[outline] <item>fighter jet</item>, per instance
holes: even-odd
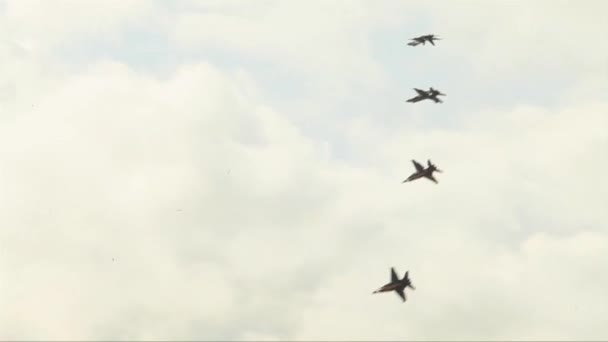
[[[425,35],[414,38],[412,38],[410,43],[407,44],[411,46],[416,46],[420,44],[424,45],[427,41],[431,43],[434,47],[434,40],[442,40],[433,34],[428,34],[430,35]]]
[[[433,172],[437,172],[442,173],[442,171],[438,169],[434,164],[432,164],[430,160],[427,161],[428,167],[425,169],[421,164],[414,160],[412,162],[417,170],[405,180],[402,183],[408,182],[424,177],[438,184],[438,181],[433,177]]]
[[[442,103],[443,101],[436,96],[446,96],[446,94],[441,93],[441,92],[430,87],[428,91],[416,88],[412,88],[418,93],[418,95],[406,101],[407,102],[415,103],[427,99],[432,100],[436,103]]]
[[[406,271],[404,278],[400,280],[397,275],[393,267],[391,267],[391,282],[383,286],[377,290],[373,292],[373,294],[382,292],[386,292],[395,291],[402,299],[404,303],[406,301],[406,297],[404,291],[405,287],[409,287],[415,291],[415,287],[412,285],[408,275],[409,271]]]

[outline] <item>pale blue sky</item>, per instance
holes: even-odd
[[[578,75],[573,71],[551,67],[551,61],[544,69],[542,65],[532,72],[516,72],[498,80],[489,75],[479,75],[473,67],[474,60],[449,48],[459,45],[447,32],[436,33],[447,40],[440,41],[436,47],[424,46],[413,48],[406,45],[408,38],[431,31],[432,14],[420,10],[420,15],[412,21],[391,29],[379,29],[369,33],[371,56],[382,68],[388,78],[383,88],[375,92],[354,87],[348,100],[337,98],[332,100],[332,94],[323,94],[323,98],[331,105],[332,117],[339,121],[346,117],[362,115],[368,117],[372,113],[376,124],[390,128],[407,119],[409,112],[420,109],[431,119],[424,121],[424,126],[451,127],[457,124],[458,118],[470,112],[487,108],[510,109],[520,105],[555,106],[572,85]],[[229,49],[206,47],[194,50],[185,50],[174,44],[162,28],[135,22],[122,31],[117,41],[94,36],[90,39],[67,41],[56,49],[56,58],[74,66],[85,65],[106,59],[116,60],[127,64],[133,69],[154,74],[163,79],[180,65],[206,60],[222,70],[229,72],[237,68],[249,71],[271,100],[277,102],[307,99],[311,100],[320,95],[314,89],[313,75],[293,75],[271,62]],[[408,104],[404,101],[414,95],[413,87],[426,88],[430,86],[437,88],[448,94],[445,105],[426,103],[415,105]],[[188,6],[160,2],[164,11],[171,13]],[[558,57],[545,50],[545,56],[548,60]],[[322,127],[314,124],[310,133],[318,132]],[[332,139],[333,132],[328,132],[324,139]],[[506,55],[499,63],[505,63]],[[321,54],[330,52],[317,51]]]

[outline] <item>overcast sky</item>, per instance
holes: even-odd
[[[607,1],[544,1],[188,0],[0,0],[0,340],[159,340],[411,340],[608,339],[608,46]],[[390,280],[390,267],[409,273],[416,290],[406,290],[406,304],[394,293],[370,294]],[[442,171],[437,185],[427,180],[401,184],[413,171],[411,159],[432,160]],[[434,87],[447,94],[443,104],[405,102],[417,88]],[[409,38],[431,32],[443,38],[433,46],[407,46]]]

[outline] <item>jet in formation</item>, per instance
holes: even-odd
[[[410,280],[408,275],[409,271],[406,271],[403,279],[399,279],[393,267],[391,267],[391,282],[383,286],[377,290],[373,292],[373,294],[382,292],[386,292],[395,291],[402,299],[404,303],[406,301],[406,297],[404,291],[405,287],[410,287],[413,291],[415,288],[412,284]]]
[[[417,102],[425,100],[432,100],[436,103],[442,103],[443,101],[436,96],[446,96],[446,94],[442,93],[441,92],[430,87],[428,91],[422,90],[423,89],[414,88],[414,89],[418,94],[418,95],[412,98],[407,100],[406,102],[416,103]]]
[[[408,182],[424,177],[432,181],[437,184],[439,182],[433,177],[433,172],[437,172],[442,173],[442,171],[437,168],[434,164],[432,164],[430,160],[427,161],[428,167],[424,168],[421,164],[414,160],[412,160],[416,171],[405,180],[402,183]]]
[[[420,44],[424,45],[427,41],[433,45],[434,47],[434,40],[442,40],[433,34],[428,34],[430,35],[425,35],[410,39],[412,40],[407,44],[411,46],[416,46]]]

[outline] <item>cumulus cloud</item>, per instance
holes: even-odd
[[[608,166],[600,151],[606,149],[608,141],[599,127],[606,127],[606,104],[577,106],[556,111],[537,108],[524,108],[513,111],[480,113],[457,131],[402,129],[402,134],[391,141],[382,140],[381,156],[372,160],[391,179],[405,178],[413,168],[406,155],[419,160],[430,158],[447,172],[438,175],[438,187],[429,182],[409,183],[397,193],[384,188],[382,197],[367,189],[371,198],[381,198],[384,229],[378,233],[381,237],[361,253],[343,273],[329,279],[326,288],[320,289],[304,317],[299,339],[383,339],[485,339],[554,339],[601,338],[605,333],[594,318],[603,312],[608,298],[586,287],[604,286],[607,280],[601,269],[604,258],[606,216],[602,198],[608,194],[608,188],[601,178]],[[408,269],[417,290],[409,292],[408,311],[392,304],[399,299],[391,294],[386,298],[368,298],[355,294],[382,285],[390,277],[386,266],[396,266],[401,273]],[[581,167],[587,170],[584,176],[579,175]]]
[[[604,202],[608,188],[602,177],[608,170],[607,101],[599,95],[606,83],[596,73],[607,53],[600,47],[592,58],[570,46],[575,33],[605,33],[596,14],[602,3],[592,3],[575,16],[561,3],[541,17],[536,4],[527,5],[524,17],[497,20],[498,10],[474,20],[450,20],[475,4],[463,2],[461,8],[384,1],[373,7],[365,2],[308,2],[182,1],[168,8],[149,1],[86,3],[66,1],[57,3],[9,2],[4,15],[0,68],[8,75],[0,86],[1,223],[0,234],[0,339],[367,340],[442,339],[603,339],[608,333],[602,319],[606,314],[606,214]],[[577,27],[547,41],[547,47],[567,54],[573,82],[558,85],[571,95],[548,106],[522,99],[494,107],[488,98],[459,100],[455,88],[442,106],[422,103],[414,108],[397,99],[375,112],[364,113],[386,98],[378,93],[397,82],[394,63],[375,52],[371,38],[380,31],[421,31],[416,16],[432,20],[425,26],[451,33],[441,47],[467,65],[474,79],[487,81],[492,42],[503,39],[515,20],[540,32],[568,18]],[[152,17],[182,54],[163,76],[114,57],[92,55],[82,68],[63,68],[58,43],[78,37],[122,37],[128,25],[143,23]],[[511,63],[502,58],[493,82],[497,84],[530,72],[535,80],[549,82],[544,72],[534,73],[528,62],[542,60],[527,48],[538,35],[510,41]],[[402,275],[407,269],[417,290],[408,292],[405,305],[393,294],[370,294],[388,280],[391,265]],[[413,170],[410,159],[432,159],[443,172],[437,185],[425,180],[400,184]],[[286,98],[277,95],[277,88],[292,87],[303,79],[324,90]],[[249,59],[272,65],[289,77],[271,85]],[[314,124],[336,134],[331,140],[312,131],[302,118],[309,109],[318,109]],[[241,58],[229,66],[208,56],[215,54]],[[473,40],[472,35],[491,23],[493,27]],[[463,82],[446,74],[447,84]],[[400,81],[416,82],[417,74]],[[42,41],[45,52],[32,47]],[[429,57],[429,64],[447,57]],[[452,114],[451,125],[440,123]]]

